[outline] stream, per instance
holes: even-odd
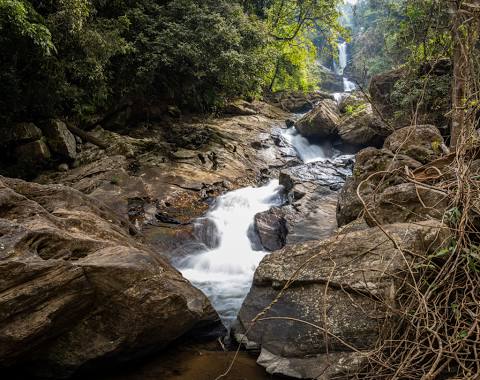
[[[206,249],[188,257],[178,264],[183,275],[208,296],[225,325],[229,326],[234,321],[244,299],[250,288],[255,269],[266,253],[257,240],[253,228],[253,222],[256,214],[268,210],[274,206],[283,205],[282,188],[276,179],[261,187],[248,187],[229,192],[219,197],[205,217],[197,220],[196,225],[197,236],[201,237]]]
[[[184,276],[195,286],[205,293],[228,329],[233,323],[251,286],[255,270],[262,259],[267,253],[263,248],[254,229],[254,219],[256,214],[266,211],[276,206],[281,206],[287,201],[278,180],[273,180],[259,187],[248,187],[229,192],[217,198],[206,215],[195,222],[195,234],[199,243],[193,252],[174,263]],[[341,152],[335,149],[330,141],[311,141],[299,134],[294,126],[281,131],[281,137],[296,153],[299,158],[306,164],[329,159],[340,156]],[[347,65],[347,42],[339,42],[339,62],[334,68],[337,74],[342,75]],[[338,104],[346,93],[355,90],[355,84],[343,76],[345,92],[333,94]],[[298,119],[303,115],[298,114],[293,118]]]

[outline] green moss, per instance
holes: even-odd
[[[350,104],[345,107],[345,113],[350,116],[352,116],[361,112],[367,108],[367,105],[364,103],[360,103],[362,104]]]

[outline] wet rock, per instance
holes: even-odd
[[[76,141],[75,137],[68,129],[66,125],[62,120],[52,119],[42,127],[44,135],[46,136],[48,144],[52,152],[64,158],[67,158],[73,160],[76,158],[77,154],[76,145]]]
[[[0,293],[0,315],[3,323],[0,329],[0,366],[9,367],[19,364],[38,375],[61,377],[68,376],[80,368],[87,368],[94,362],[96,368],[106,359],[110,364],[131,359],[165,347],[168,343],[194,328],[218,321],[218,316],[204,295],[193,287],[160,256],[135,238],[136,229],[102,203],[71,188],[58,185],[46,186],[0,177]]]
[[[344,183],[347,177],[351,174],[351,170],[353,163],[353,158],[350,156],[342,156],[335,159],[314,162],[285,169],[280,172],[279,180],[281,185],[285,187],[286,192],[303,192],[300,188],[306,184],[304,183],[314,183],[317,185],[328,187],[335,187]]]
[[[257,234],[264,249],[268,251],[275,251],[284,247],[286,243],[286,238],[288,234],[287,223],[284,213],[281,208],[275,207],[267,211],[257,214],[255,217],[254,227]]]
[[[35,124],[31,123],[19,123],[11,127],[0,128],[0,146],[4,146],[19,145],[29,143],[38,140],[42,137],[42,132]]]
[[[280,172],[280,182],[285,188],[289,204],[282,208],[287,222],[287,244],[297,243],[314,239],[329,238],[337,226],[336,218],[337,192],[351,173],[353,162],[352,158],[348,156],[343,156],[332,160],[328,160],[305,164],[285,169]]]
[[[344,143],[359,146],[382,146],[383,143],[386,137],[390,135],[392,131],[373,110],[370,104],[365,103],[361,103],[354,108],[348,113],[343,116],[339,128],[339,135]]]
[[[262,352],[258,363],[267,367],[270,372],[301,378],[318,378],[318,368],[326,369],[325,380],[335,375],[344,375],[356,370],[361,358],[354,355],[352,348],[367,351],[374,348],[381,326],[385,323],[396,323],[388,318],[387,309],[396,305],[396,292],[401,282],[397,277],[415,263],[415,255],[434,251],[448,235],[448,231],[438,222],[422,222],[418,224],[397,224],[385,226],[386,231],[396,240],[398,247],[377,227],[348,233],[333,237],[323,242],[313,241],[286,247],[265,257],[257,269],[252,287],[240,311],[235,328],[236,336],[246,335],[247,340],[260,344]],[[267,308],[267,312],[250,328],[250,321]],[[292,285],[277,299],[280,290],[290,280]]]
[[[331,100],[323,100],[310,112],[300,119],[295,126],[301,135],[308,138],[328,138],[337,136],[340,122],[340,115],[339,117],[337,106],[335,102]]]
[[[366,205],[370,206],[373,200],[374,194],[381,194],[386,188],[403,183],[404,181],[399,174],[405,171],[405,167],[412,169],[419,168],[422,164],[410,157],[402,154],[395,155],[390,151],[386,149],[367,148],[357,153],[353,173],[353,177],[347,180],[343,188],[340,193],[337,208],[337,222],[340,227],[351,222],[359,217],[364,210],[364,206],[357,194],[357,189],[361,183],[360,193]]]
[[[442,152],[442,146],[444,142],[439,130],[434,125],[418,125],[416,126],[405,127],[396,131],[385,140],[384,149],[388,149],[394,152],[407,155],[424,164],[441,156]]]

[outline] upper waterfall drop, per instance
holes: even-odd
[[[338,46],[339,60],[338,64],[334,64],[335,73],[338,75],[342,75],[343,76],[345,68],[346,68],[347,64],[347,42],[343,41],[344,42],[339,42]]]

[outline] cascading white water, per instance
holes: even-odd
[[[216,226],[209,232],[216,234],[213,239],[216,243],[216,247],[191,255],[176,265],[184,276],[207,295],[227,327],[235,319],[243,301],[250,289],[255,269],[266,253],[256,247],[251,238],[255,214],[269,210],[272,206],[280,206],[283,202],[281,194],[282,189],[277,179],[262,187],[249,187],[230,192],[219,197],[214,205],[203,220],[198,221],[199,226],[207,224]]]
[[[327,141],[322,144],[318,144],[310,142],[307,138],[303,137],[296,129],[295,127],[292,127],[282,131],[282,135],[288,143],[292,145],[300,158],[301,158],[303,162],[308,163],[319,161],[330,157],[334,154],[334,150],[331,145]]]
[[[344,42],[339,42],[338,47],[339,59],[338,66],[336,63],[335,67],[335,71],[337,75],[343,75],[345,69],[347,65],[347,44],[344,40]]]
[[[344,87],[344,91],[347,92],[351,92],[355,90],[356,88],[356,84],[352,82],[345,77],[343,79]]]
[[[343,77],[344,92],[351,92],[356,89],[356,85],[346,77],[345,78],[344,73],[348,63],[348,47],[347,42],[343,41],[338,43],[338,49],[339,57],[338,64],[334,62],[334,69],[336,74]]]

